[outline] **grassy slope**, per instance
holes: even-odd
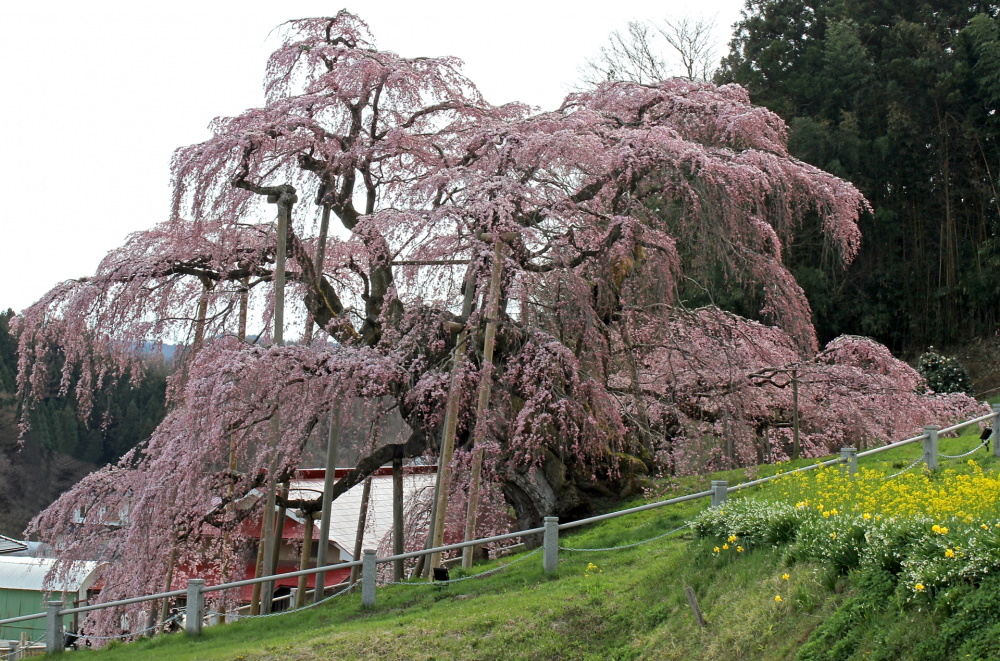
[[[557,578],[542,575],[540,553],[491,577],[460,582],[443,588],[399,586],[379,588],[376,608],[367,612],[360,609],[360,596],[352,593],[305,612],[211,628],[195,641],[178,634],[86,654],[101,659],[492,659],[793,659],[812,631],[855,592],[849,581],[815,565],[782,566],[778,550],[752,549],[729,560],[712,557],[712,540],[699,540],[686,532],[631,549],[589,553],[561,552]],[[560,540],[568,547],[603,547],[640,541],[673,529],[706,506],[703,500],[606,521]],[[915,633],[936,625],[932,613],[890,610],[867,618],[855,633],[863,640],[857,657],[916,658]],[[687,478],[674,486],[680,494],[702,489],[713,479],[747,480],[744,470]],[[919,443],[874,457],[867,463],[906,466],[921,453]],[[684,596],[684,586],[694,587],[709,627],[699,630]],[[955,455],[979,443],[975,437],[941,441],[941,452]],[[982,449],[973,456],[988,470],[998,466]],[[941,464],[961,468],[964,459]]]

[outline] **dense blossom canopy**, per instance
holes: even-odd
[[[331,408],[352,400],[397,410],[408,425],[402,438],[372,439],[356,467],[334,487],[339,495],[387,461],[436,452],[453,369],[461,395],[458,463],[467,460],[476,386],[482,373],[481,338],[493,254],[503,259],[493,394],[487,411],[487,473],[527,526],[552,513],[567,517],[587,511],[587,491],[605,493],[618,472],[611,458],[625,452],[675,471],[695,471],[717,461],[751,463],[756,434],[789,413],[788,388],[753,382],[760,368],[800,365],[809,378],[802,406],[808,454],[823,454],[839,444],[881,439],[960,411],[925,398],[920,377],[869,341],[845,337],[819,354],[808,301],[782,262],[782,250],[807,216],[817,216],[832,248],[848,263],[860,246],[856,219],[868,204],[851,185],[787,155],[784,123],[771,112],[751,105],[744,89],[673,79],[650,85],[611,83],[568,97],[559,109],[538,113],[522,105],[491,106],[450,58],[408,58],[376,49],[363,21],[343,11],[335,17],[291,21],[267,66],[265,106],[212,122],[212,139],[177,151],[173,163],[173,212],[167,222],[133,236],[103,261],[94,277],[60,284],[17,319],[22,352],[19,385],[28,407],[48,381],[46,354],[61,351],[64,386],[78,374],[77,396],[85,407],[95,384],[123,375],[146,345],[187,335],[192,353],[173,381],[172,411],[150,440],[121,462],[89,477],[37,520],[32,530],[48,540],[62,539],[67,556],[113,559],[102,599],[158,589],[172,538],[183,562],[202,566],[210,557],[223,576],[236,567],[242,520],[260,509],[252,490],[291,474]],[[675,300],[678,281],[721,266],[736,284],[760,292],[762,324],[710,309],[687,312]],[[269,344],[277,245],[272,212],[265,199],[289,211],[286,327],[305,322],[307,335],[295,347]],[[107,513],[128,510],[124,525],[108,529]],[[462,328],[471,333],[465,356],[454,356]],[[280,420],[280,442],[268,436],[275,416]]]

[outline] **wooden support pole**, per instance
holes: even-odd
[[[271,531],[273,542],[269,548],[265,561],[267,565],[266,570],[268,576],[276,574],[279,560],[284,527],[287,513],[286,506],[283,504],[277,507],[277,511],[274,517],[273,529]],[[263,584],[261,609],[264,614],[271,612],[273,604],[274,581],[268,581]],[[288,498],[290,482],[286,479],[279,487],[283,502]]]
[[[798,388],[799,384],[798,375],[798,370],[792,369],[793,404],[793,438],[792,459],[795,460],[799,459],[800,455],[799,417]]]
[[[277,195],[270,195],[267,201],[277,204],[278,212],[274,282],[273,345],[279,347],[283,345],[283,328],[286,270],[287,238],[292,208],[297,199],[294,192]],[[268,575],[273,574],[270,568],[280,546],[280,540],[275,538],[274,512],[276,505],[277,486],[275,473],[280,463],[280,458],[276,452],[270,463],[267,478],[267,486],[262,526],[264,533],[264,558]],[[276,449],[280,442],[280,402],[276,402],[275,412],[271,419],[271,441]],[[265,613],[270,612],[274,583],[270,581],[262,584],[261,595],[261,610]]]
[[[370,474],[365,480],[363,484],[356,538],[353,553],[354,559],[356,560],[361,558],[363,546],[363,537],[367,523],[367,519],[372,483],[372,478]],[[358,579],[360,567],[354,565],[351,569],[350,583],[354,583]]]
[[[438,470],[430,533],[425,548],[442,546],[447,509],[448,492],[451,480],[451,466],[457,429],[458,410],[460,401],[460,373],[464,363],[467,345],[467,330],[463,324],[459,332],[453,356],[451,377],[438,464]],[[470,264],[464,283],[463,318],[468,319],[473,308],[476,288],[475,271]],[[440,566],[440,553],[433,553],[424,570]]]
[[[174,569],[176,563],[177,553],[177,539],[174,537],[167,564],[164,591],[168,592],[172,590],[172,585]],[[170,599],[164,597],[160,607],[160,622],[165,624],[169,611]]]
[[[495,239],[487,304],[485,309],[486,323],[483,350],[483,356],[477,394],[476,423],[473,432],[473,457],[470,474],[469,496],[463,541],[469,541],[475,538],[477,524],[486,428],[485,419],[491,394],[493,375],[493,364],[497,323],[499,312],[499,302],[503,264],[502,242]],[[469,569],[472,565],[474,546],[463,547],[462,566]]]
[[[436,495],[436,510],[431,547],[438,547],[443,545],[445,521],[447,517],[447,508],[448,492],[451,482],[451,467],[457,431],[457,423],[460,394],[460,374],[466,350],[467,331],[463,329],[460,333],[456,347],[448,398],[439,464],[440,479],[438,491]],[[441,554],[437,552],[431,554],[430,565],[432,569],[440,566]]]
[[[336,478],[335,473],[338,458],[341,430],[341,407],[339,402],[331,412],[327,451],[327,455],[322,502],[321,517],[317,554],[317,567],[328,565],[327,554],[329,543],[329,532],[333,498],[332,493]],[[315,602],[322,600],[325,588],[325,572],[317,572],[314,595]]]
[[[393,555],[398,555],[405,552],[404,543],[403,500],[403,481],[402,458],[396,456],[393,460],[393,534]],[[393,562],[393,580],[397,582],[403,580],[404,561],[399,559]]]
[[[311,512],[304,512],[304,516],[305,520],[304,525],[302,550],[300,558],[299,570],[305,570],[309,568],[312,552],[312,540],[314,528],[314,520]],[[307,576],[304,575],[299,577],[297,587],[295,602],[295,608],[300,608],[305,605],[307,586]]]

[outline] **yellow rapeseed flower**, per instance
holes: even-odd
[[[950,549],[946,549],[944,554],[946,558],[954,558],[955,554],[954,550]]]
[[[921,583],[918,583],[914,585],[915,592],[916,591],[920,592],[925,590],[925,586]]]
[[[742,546],[737,546],[736,549],[737,552],[740,553],[744,550]]]
[[[727,544],[723,544],[722,548],[723,550],[727,550],[729,549],[729,545]]]
[[[713,553],[720,553],[720,549],[717,545],[713,550]]]
[[[784,573],[785,574],[782,574],[781,578],[786,581],[790,579],[790,575],[788,573]]]
[[[782,597],[780,595],[776,595],[774,598],[774,601],[779,603],[783,601]]]
[[[729,543],[733,543],[737,541],[737,536],[735,535],[730,535],[727,540]]]

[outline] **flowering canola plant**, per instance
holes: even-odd
[[[960,473],[953,468],[933,473],[909,473],[888,479],[888,471],[863,468],[853,478],[832,467],[789,474],[753,496],[731,501],[725,507],[706,510],[692,524],[702,536],[725,538],[738,537],[743,546],[770,545],[783,547],[788,560],[814,560],[828,563],[838,570],[879,569],[894,573],[912,597],[922,593],[933,594],[938,590],[962,581],[975,582],[1000,570],[1000,474],[985,471],[973,460],[968,461],[969,472]]]

